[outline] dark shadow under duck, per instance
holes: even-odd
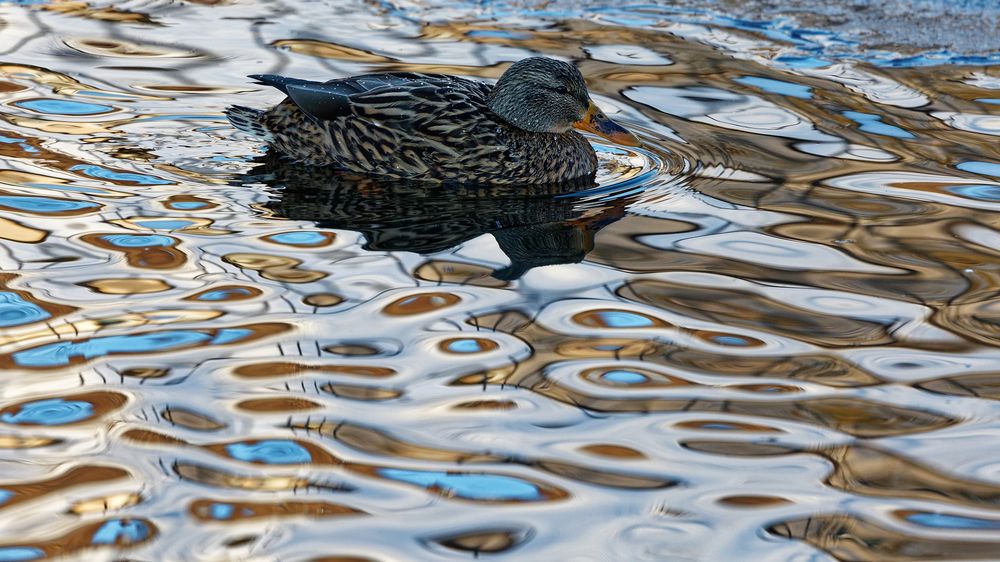
[[[491,233],[511,262],[510,266],[494,271],[493,277],[504,280],[518,279],[533,267],[580,262],[593,247],[595,232],[625,216],[625,201],[585,202],[572,194],[593,185],[588,181],[550,185],[485,186],[429,185],[425,182],[375,178],[327,168],[302,166],[271,157],[238,180],[240,184],[263,183],[280,189],[279,197],[266,205],[277,215],[290,219],[312,221],[319,227],[357,231],[365,237],[364,249],[376,251],[408,251],[423,254],[432,254],[450,249],[482,234]]]
[[[250,76],[285,93],[289,97],[266,112],[236,105],[225,111],[232,125],[265,141],[287,160],[315,166],[327,166],[362,174],[411,179],[511,185],[549,184],[594,177],[598,162],[593,148],[573,127],[584,129],[624,145],[639,146],[638,139],[606,116],[591,100],[583,77],[573,65],[545,57],[531,57],[513,64],[494,85],[454,76],[397,72],[362,75],[322,83],[274,75]]]

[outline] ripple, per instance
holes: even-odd
[[[479,338],[454,338],[443,341],[439,344],[440,350],[457,354],[470,354],[487,352],[492,351],[498,348],[498,344],[490,340]]]
[[[807,117],[758,98],[724,90],[706,87],[671,88],[640,86],[625,91],[624,95],[630,99],[671,115],[728,129],[765,135],[818,142],[838,142],[840,138],[818,131]]]
[[[1000,184],[993,185],[986,182],[975,181],[964,178],[931,174],[898,172],[875,172],[846,175],[826,180],[829,185],[837,188],[868,193],[875,193],[936,202],[955,206],[998,210],[1000,206],[993,202],[992,193]],[[987,198],[980,198],[977,194],[986,194]],[[965,195],[966,191],[971,191],[974,196]]]
[[[945,122],[952,127],[961,130],[982,134],[994,136],[1000,135],[1000,117],[993,115],[974,114],[949,112],[933,112],[931,115]]]
[[[295,442],[283,440],[264,440],[251,443],[236,443],[228,445],[224,448],[230,456],[240,461],[270,464],[303,464],[312,462],[312,457],[308,450]]]
[[[879,345],[892,341],[889,331],[890,321],[877,321],[869,318],[865,311],[858,311],[856,318],[840,310],[838,315],[825,314],[821,308],[796,306],[795,298],[778,300],[746,290],[723,289],[712,286],[674,284],[660,281],[636,281],[622,288],[619,294],[628,299],[648,304],[698,320],[753,330],[758,333],[774,333],[791,339],[813,343],[826,347],[868,345]],[[728,347],[759,348],[768,343],[758,337],[711,330],[692,333],[698,338],[716,345]]]
[[[913,134],[901,128],[882,122],[882,116],[875,114],[870,114],[853,111],[844,111],[843,115],[859,124],[859,130],[874,134],[896,138],[907,139],[917,138]]]
[[[692,420],[678,423],[677,428],[705,431],[730,431],[749,432],[780,433],[784,431],[773,427],[762,425],[747,423],[716,420]]]
[[[681,377],[645,369],[634,369],[600,367],[583,370],[580,374],[580,379],[605,385],[633,387],[637,386],[648,387],[678,387],[691,386],[697,384]]]
[[[0,195],[0,207],[11,211],[29,213],[37,215],[64,216],[77,215],[99,209],[101,205],[97,203],[86,201],[77,201],[44,197]]]
[[[609,382],[613,384],[624,385],[628,385],[641,384],[646,382],[650,379],[646,375],[634,371],[622,370],[612,370],[601,374],[601,379]]]
[[[303,298],[303,303],[311,306],[320,307],[328,307],[335,306],[343,302],[344,300],[341,296],[329,293],[321,293],[317,294],[309,295]]]
[[[766,92],[803,99],[813,99],[812,88],[803,85],[785,81],[756,76],[744,76],[739,78],[734,79],[734,82],[751,86]]]
[[[546,498],[544,493],[537,485],[521,479],[508,476],[470,473],[453,473],[433,471],[423,471],[387,468],[380,468],[377,473],[386,478],[415,485],[450,496],[477,501],[538,501]]]
[[[45,559],[51,555],[64,556],[68,554],[76,554],[94,547],[114,547],[120,549],[144,543],[155,537],[159,530],[150,522],[140,518],[117,518],[100,522],[85,524],[69,531],[60,537],[51,539],[37,546],[19,545],[0,545],[0,560],[30,560],[40,552]]]
[[[259,412],[278,412],[308,410],[322,408],[321,404],[308,400],[296,398],[267,398],[251,399],[242,401],[236,405],[240,409]]]
[[[42,321],[52,317],[50,313],[35,303],[26,300],[19,294],[12,292],[0,291],[0,327],[10,327]]]
[[[580,447],[580,451],[593,455],[603,457],[626,460],[638,460],[648,458],[642,452],[632,448],[624,446],[611,444],[593,444]]]
[[[96,279],[79,284],[86,286],[96,292],[104,294],[143,294],[163,292],[171,289],[172,287],[163,281],[158,279],[127,278],[123,279]]]
[[[144,354],[183,350],[201,346],[226,345],[254,340],[283,330],[285,326],[278,324],[260,324],[242,328],[227,328],[207,330],[179,330],[151,332],[127,335],[97,337],[75,341],[67,341],[42,345],[0,356],[0,363],[25,368],[54,368],[84,363],[99,358],[123,354]]]
[[[585,52],[593,59],[613,63],[620,63],[632,66],[643,66],[647,65],[658,66],[668,66],[675,63],[667,56],[644,47],[635,45],[593,45],[584,47]]]
[[[135,221],[134,224],[145,229],[158,230],[180,230],[188,228],[197,224],[195,220],[179,219],[172,219],[156,218],[149,220]]]
[[[188,195],[172,195],[165,200],[163,204],[167,209],[182,211],[189,211],[208,210],[218,206],[218,205],[201,197]]]
[[[321,392],[326,392],[340,398],[355,400],[372,402],[385,401],[397,399],[404,395],[403,391],[388,388],[329,383],[320,388]]]
[[[200,58],[206,56],[194,50],[185,50],[150,44],[145,44],[122,39],[107,37],[99,38],[76,38],[64,40],[65,44],[72,49],[87,54],[102,57],[150,58]]]
[[[151,534],[151,530],[147,523],[141,520],[132,520],[117,519],[107,521],[98,528],[93,535],[91,540],[92,544],[117,545],[124,545],[142,542],[148,538]]]
[[[894,514],[909,522],[928,527],[944,529],[989,529],[993,530],[1000,529],[1000,520],[966,516],[954,514],[907,510],[901,510]]]
[[[78,344],[67,342],[52,344],[13,354],[16,364],[29,367],[50,367],[68,365],[77,357],[88,359],[114,353],[131,352],[149,352],[187,347],[210,340],[210,335],[197,332],[174,331],[154,333],[142,336],[112,336],[97,338]]]
[[[218,421],[206,415],[183,408],[172,408],[168,406],[159,414],[165,419],[179,426],[198,431],[215,431],[225,428],[226,424]]]
[[[535,392],[568,405],[608,414],[619,413],[634,413],[723,412],[771,419],[800,420],[849,435],[869,437],[918,434],[957,425],[960,419],[937,412],[864,399],[858,397],[830,396],[821,397],[805,392],[799,386],[765,382],[758,384],[738,384],[717,389],[680,377],[667,375],[666,384],[655,381],[631,385],[587,384],[599,371],[590,371],[587,377],[575,377],[576,370],[569,364],[548,368],[543,378],[527,369],[497,370],[495,378],[487,378],[489,373],[480,373],[455,380],[452,385],[527,385]],[[620,360],[632,360],[636,356],[605,354]],[[677,386],[676,392],[664,392],[663,386]],[[729,392],[751,392],[736,399]],[[649,350],[645,353],[654,357],[657,351]],[[803,395],[798,400],[791,395],[796,393]]]
[[[68,401],[58,398],[33,402],[20,405],[17,413],[4,412],[0,414],[0,421],[10,424],[23,425],[64,425],[85,420],[93,416],[93,409],[90,403],[79,401]]]
[[[122,469],[104,466],[87,465],[73,467],[55,476],[41,480],[22,480],[10,490],[4,490],[0,495],[4,497],[0,505],[0,509],[5,509],[24,502],[28,502],[54,494],[63,494],[71,488],[89,484],[100,484],[128,479],[129,473]]]
[[[608,309],[577,313],[572,320],[579,324],[590,327],[613,328],[637,328],[666,327],[666,323],[660,320],[644,314],[629,311]]]
[[[193,516],[202,521],[219,521],[234,522],[257,519],[269,519],[277,517],[285,517],[304,516],[314,519],[352,515],[365,515],[365,512],[344,505],[325,502],[287,501],[277,503],[247,502],[234,502],[203,500],[195,500],[191,505],[189,509]]]
[[[280,244],[299,247],[319,247],[331,244],[336,236],[332,233],[312,231],[295,231],[264,236],[264,240]]]
[[[736,232],[732,233],[712,235],[683,240],[676,243],[677,248],[686,251],[744,261],[751,261],[769,267],[781,269],[807,269],[819,267],[825,270],[846,271],[860,271],[884,273],[897,273],[894,269],[866,263],[853,259],[841,252],[825,246],[800,242],[753,232]],[[654,237],[647,241],[656,248],[659,243]]]
[[[413,274],[416,278],[438,283],[452,283],[485,287],[505,287],[509,285],[508,281],[497,279],[492,276],[494,269],[479,265],[453,261],[433,260],[425,263],[416,269]]]
[[[398,299],[386,306],[383,310],[385,314],[397,316],[403,316],[415,314],[422,314],[438,310],[447,307],[453,306],[461,301],[461,297],[448,293],[435,293],[427,293]]]
[[[961,170],[983,175],[995,177],[1000,177],[1000,164],[992,162],[978,161],[965,161],[955,165],[955,168]]]
[[[704,341],[721,346],[744,347],[758,347],[766,345],[763,341],[752,337],[701,330],[694,332],[695,336]]]
[[[108,392],[94,392],[71,396],[30,401],[12,405],[0,409],[0,422],[15,425],[42,426],[57,426],[75,424],[105,415],[122,407],[126,400],[121,394]]]
[[[719,503],[726,505],[744,508],[765,508],[775,506],[784,505],[792,503],[790,499],[773,496],[748,495],[734,495],[718,499]]]
[[[433,541],[451,550],[474,553],[477,558],[480,553],[492,554],[511,551],[530,539],[535,533],[529,528],[501,529],[477,530],[472,532],[456,533],[435,537]]]
[[[965,558],[987,560],[992,558],[1000,545],[997,541],[946,539],[919,536],[852,515],[840,514],[818,516],[783,523],[769,527],[768,531],[777,537],[798,538],[839,557],[848,556],[852,558],[881,559],[891,556],[899,560],[922,560],[951,557],[956,552],[962,552]]]
[[[138,248],[161,247],[168,247],[176,244],[177,240],[171,237],[162,235],[104,235],[101,239],[113,246],[121,248]]]
[[[281,39],[273,42],[272,46],[276,48],[317,57],[360,62],[390,62],[396,59],[352,47],[331,42],[312,39]]]
[[[28,547],[14,546],[12,547],[0,547],[0,560],[7,562],[17,562],[35,560],[47,557],[44,551],[35,547]]]
[[[129,186],[140,185],[170,185],[171,182],[151,175],[110,169],[99,165],[89,164],[79,164],[69,168],[70,171],[78,172],[83,175],[92,178],[107,180],[117,185]]]
[[[1000,202],[1000,186],[994,185],[963,185],[946,188],[948,192],[966,198],[983,201],[996,202]]]
[[[261,278],[281,281],[287,283],[311,283],[327,277],[328,274],[323,272],[303,269],[299,267],[303,262],[297,258],[253,253],[234,253],[224,256],[223,260],[240,268],[260,272]]]
[[[360,364],[337,365],[333,364],[318,364],[314,365],[288,362],[262,362],[238,366],[233,372],[235,376],[248,378],[269,377],[279,377],[300,375],[312,372],[346,375],[350,376],[382,378],[394,375],[396,371],[392,368]]]
[[[179,461],[173,468],[176,473],[182,480],[208,486],[226,489],[233,489],[245,491],[289,491],[308,487],[316,484],[302,478],[283,476],[251,476],[227,472],[203,465],[198,465]],[[332,488],[328,483],[324,488]]]
[[[874,147],[864,145],[839,142],[801,142],[794,145],[795,149],[804,153],[823,157],[874,162],[892,162],[898,160],[898,157],[891,153]]]
[[[889,77],[856,65],[844,63],[814,68],[799,67],[798,70],[804,74],[832,81],[843,85],[849,89],[862,95],[867,99],[875,103],[905,108],[916,108],[928,105],[930,101],[927,95],[920,91],[909,87]]]
[[[215,288],[199,292],[184,298],[186,300],[212,302],[226,302],[241,301],[255,298],[263,294],[261,290],[255,287],[235,286],[220,286]]]
[[[92,115],[110,113],[116,109],[112,106],[69,100],[52,99],[38,98],[39,99],[21,100],[12,103],[12,105],[40,113],[54,115],[68,115],[72,116],[83,115]]]

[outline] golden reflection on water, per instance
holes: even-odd
[[[566,19],[551,15],[471,17],[455,2],[448,18],[414,3],[314,6],[205,2],[162,4],[57,1],[0,6],[0,333],[0,559],[299,560],[453,559],[505,554],[531,560],[785,560],[821,556],[847,560],[995,559],[1000,545],[1000,461],[992,444],[1000,392],[1000,129],[997,69],[989,66],[890,67],[854,61],[787,58],[794,46],[752,30],[681,23],[647,7]],[[382,182],[276,163],[223,121],[225,105],[264,106],[280,98],[243,77],[261,71],[322,79],[375,70],[448,72],[493,79],[515,59],[538,53],[574,60],[601,107],[643,138],[642,150],[596,145],[603,164],[595,185],[489,189]]]

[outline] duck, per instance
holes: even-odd
[[[546,57],[529,57],[513,63],[494,84],[451,75],[398,72],[366,74],[320,82],[269,74],[249,76],[259,84],[275,87],[288,97],[268,110],[232,105],[224,111],[232,126],[267,143],[284,160],[308,166],[330,167],[357,174],[413,180],[498,185],[576,182],[595,178],[598,162],[593,146],[578,130],[587,131],[621,145],[640,146],[639,138],[608,117],[592,100],[581,72],[573,64]]]

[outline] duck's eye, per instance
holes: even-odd
[[[568,88],[565,86],[559,86],[555,88],[554,87],[554,91],[559,94],[564,95],[568,94],[569,92]]]

